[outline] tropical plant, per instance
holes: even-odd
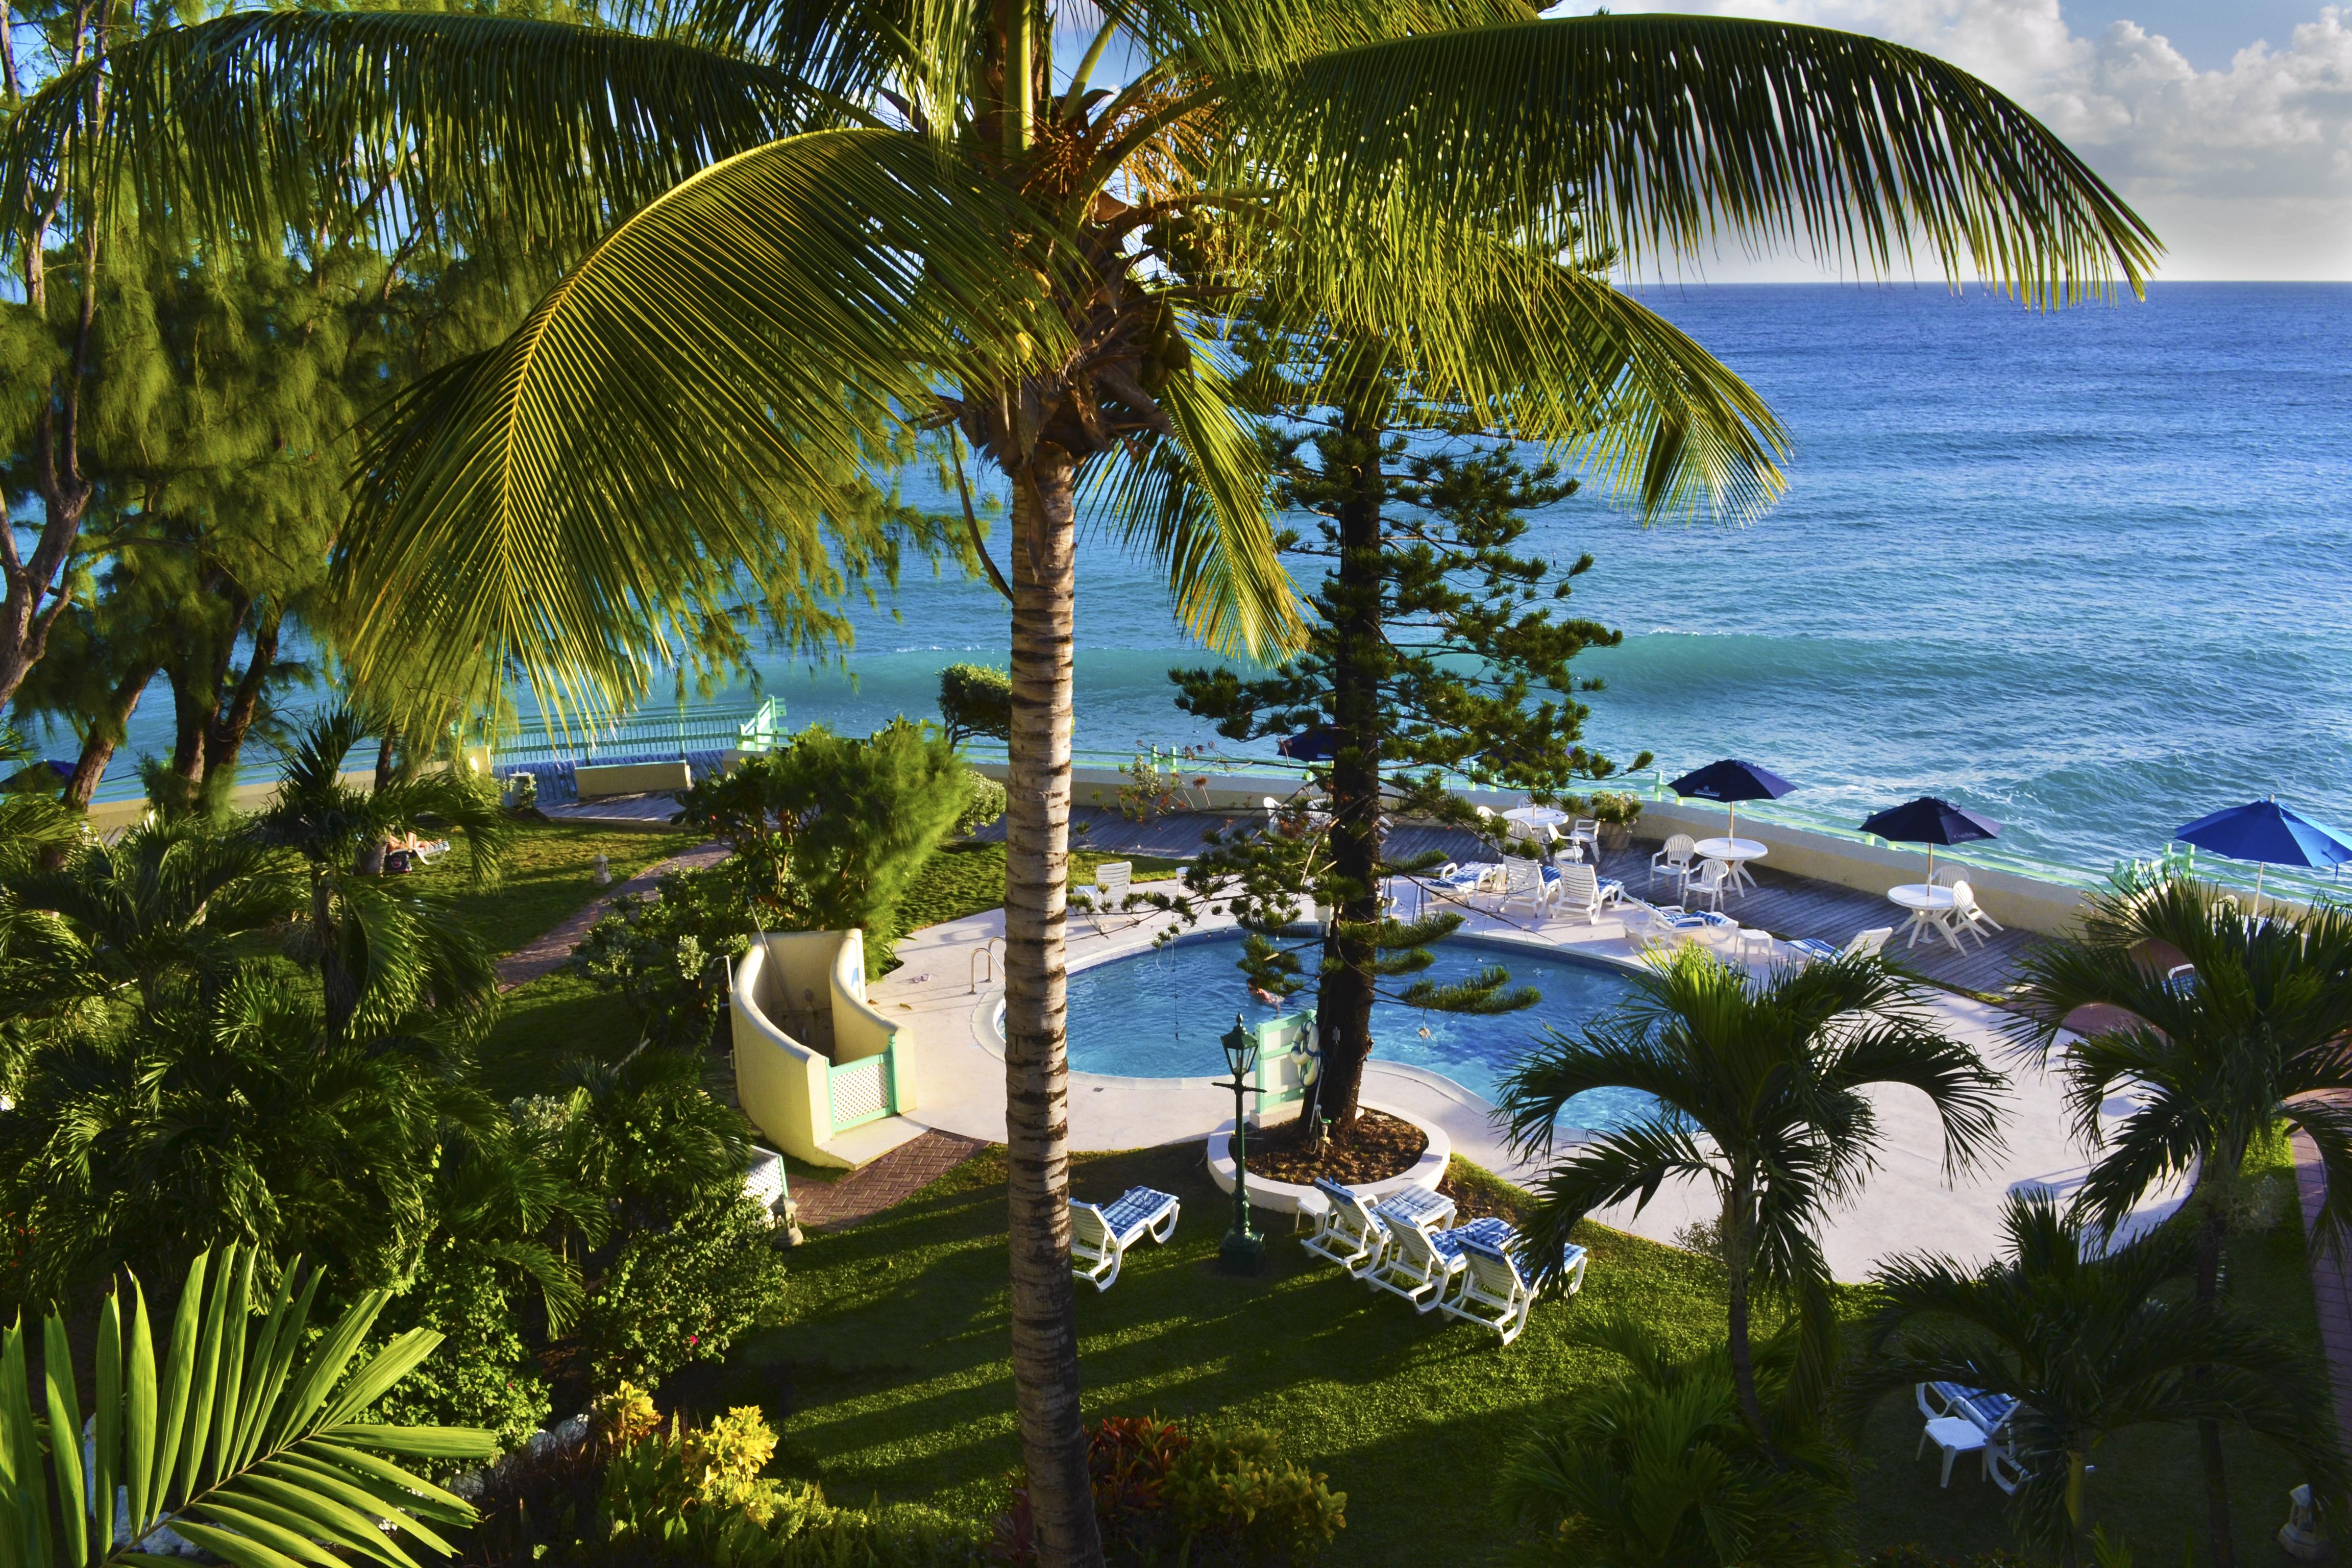
[[[467,1429],[394,1426],[367,1419],[380,1400],[432,1353],[441,1336],[416,1329],[352,1365],[386,1293],[365,1291],[312,1343],[310,1315],[323,1275],[264,1262],[233,1246],[191,1263],[160,1363],[147,1300],[135,1284],[128,1312],[118,1288],[102,1300],[96,1315],[93,1400],[81,1404],[65,1320],[52,1313],[42,1324],[41,1420],[35,1417],[25,1330],[12,1324],[0,1342],[0,1552],[14,1568],[89,1568],[153,1560],[142,1549],[158,1530],[168,1530],[238,1568],[280,1568],[289,1562],[328,1563],[341,1551],[388,1568],[415,1568],[411,1547],[445,1556],[452,1548],[433,1525],[471,1525],[472,1507],[394,1461],[485,1459],[497,1452],[488,1434]]]
[[[943,668],[940,675],[938,702],[943,727],[950,744],[961,746],[966,740],[984,736],[1009,742],[1012,721],[1012,690],[1009,674],[992,667],[959,663]]]
[[[636,1020],[645,1040],[656,1046],[691,1050],[709,1046],[726,1012],[734,961],[748,950],[751,936],[764,926],[783,926],[785,912],[770,902],[778,889],[775,877],[761,878],[751,861],[732,857],[716,866],[664,874],[651,897],[629,894],[616,898],[567,959],[565,966],[621,1000]]]
[[[897,933],[896,907],[933,851],[967,819],[977,777],[936,731],[901,717],[863,740],[837,736],[823,726],[812,726],[782,748],[747,760],[686,792],[674,822],[727,838],[736,878],[754,898],[751,911],[765,928],[864,931],[869,974],[887,965]]]
[[[1291,362],[1287,339],[1254,337],[1247,383],[1316,433],[1270,441],[1276,504],[1316,518],[1311,534],[1284,533],[1285,552],[1322,563],[1323,578],[1308,603],[1306,652],[1248,679],[1228,666],[1172,669],[1178,704],[1238,742],[1318,731],[1328,749],[1307,774],[1328,805],[1292,834],[1223,836],[1187,868],[1180,906],[1189,920],[1203,903],[1231,911],[1252,936],[1243,964],[1255,988],[1282,995],[1302,989],[1296,964],[1276,959],[1302,893],[1333,913],[1313,938],[1290,940],[1288,951],[1320,950],[1314,983],[1320,1062],[1315,1110],[1340,1131],[1353,1127],[1363,1067],[1372,1052],[1371,1011],[1384,986],[1429,967],[1426,945],[1458,930],[1463,917],[1448,909],[1407,924],[1383,915],[1382,879],[1435,867],[1443,854],[1389,860],[1383,825],[1400,817],[1485,826],[1449,783],[1467,782],[1554,802],[1577,781],[1612,774],[1616,765],[1579,741],[1588,710],[1576,696],[1599,683],[1572,674],[1572,661],[1586,648],[1615,646],[1622,633],[1562,611],[1589,554],[1560,569],[1519,551],[1529,511],[1557,504],[1579,488],[1549,463],[1527,468],[1504,446],[1449,443],[1426,431],[1410,447],[1400,430],[1442,424],[1454,411],[1421,405],[1400,368],[1366,351],[1346,353],[1344,372]],[[1494,966],[1473,981],[1440,988],[1423,979],[1387,995],[1421,1009],[1487,1013],[1530,1005],[1537,996]]]
[[[2195,1227],[2194,1287],[2200,1303],[2218,1303],[2231,1215],[2242,1207],[2247,1154],[2284,1124],[2312,1140],[2329,1178],[2313,1230],[2315,1245],[2340,1245],[2352,1237],[2352,1111],[2342,1097],[2352,1086],[2352,913],[2337,907],[2250,916],[2229,893],[2175,875],[2130,871],[2091,901],[2080,934],[2035,948],[2021,963],[2013,1035],[2062,1079],[2078,1136],[2095,1158],[2076,1201],[2093,1223],[2114,1231],[2150,1191],[2177,1179],[2189,1179],[2188,1222]],[[2199,1422],[2208,1494],[2209,1549],[2220,1568],[2235,1561],[2220,1417]],[[2085,1035],[2059,1047],[2060,1031],[2084,1008],[2102,1009]],[[2132,1108],[2117,1120],[2103,1112],[2118,1093],[2128,1093]],[[2185,963],[2192,972],[2176,978],[2168,971]]]
[[[495,995],[495,970],[478,938],[448,909],[429,900],[395,891],[381,879],[358,872],[362,855],[395,834],[453,832],[464,839],[470,872],[478,882],[495,879],[509,828],[488,789],[457,769],[428,771],[375,790],[344,783],[342,764],[370,727],[357,709],[340,705],[311,719],[284,756],[278,792],[269,807],[248,820],[243,830],[257,845],[297,853],[308,871],[307,921],[299,932],[295,952],[320,973],[329,1029],[385,1028],[426,1005],[446,1013],[483,1009]]]
[[[1006,1015],[1014,1394],[1047,1558],[1097,1560],[1086,1491],[1067,1227],[1062,1020],[1076,519],[1082,491],[1100,499],[1108,528],[1163,566],[1186,623],[1218,647],[1283,645],[1296,629],[1265,518],[1256,451],[1198,333],[1261,292],[1400,343],[1435,397],[1455,397],[1482,423],[1574,448],[1658,513],[1711,496],[1739,510],[1776,484],[1757,399],[1695,344],[1604,282],[1554,261],[1570,244],[1635,265],[1726,237],[1748,244],[1799,233],[1838,258],[1882,269],[1919,245],[2041,301],[2145,275],[2154,237],[2069,151],[2011,101],[1930,57],[1845,33],[1734,19],[1603,16],[1542,21],[1513,0],[1302,6],[1218,0],[1082,14],[1095,36],[1057,94],[1051,16],[1032,5],[867,6],[801,13],[710,0],[591,25],[420,12],[274,12],[163,29],[61,72],[11,122],[0,191],[88,190],[92,170],[117,171],[147,220],[244,233],[267,246],[386,190],[466,236],[505,214],[571,272],[508,342],[414,389],[376,437],[358,514],[339,536],[340,641],[360,675],[478,687],[482,668],[528,668],[549,702],[624,703],[755,584],[785,635],[807,642],[838,632],[825,608],[854,574],[897,560],[869,461],[915,427],[971,444],[1010,485],[1013,617]],[[1124,88],[1093,89],[1097,66],[1124,56],[1138,67]]]
[[[47,916],[40,940],[9,943],[0,1016],[19,1017],[134,990],[142,1007],[152,1007],[193,984],[220,977],[233,965],[237,936],[267,926],[300,907],[300,886],[284,873],[273,851],[199,821],[165,822],[150,819],[112,840],[83,843],[60,866],[0,866],[0,895],[13,910]]]
[[[629,1234],[595,1283],[580,1329],[593,1386],[606,1389],[625,1379],[657,1384],[673,1371],[692,1362],[719,1360],[749,1331],[781,1321],[785,1289],[785,1265],[775,1249],[772,1219],[735,1177],[708,1188],[665,1226]]]
[[[1877,1271],[1883,1300],[1870,1328],[1872,1352],[1848,1390],[1856,1408],[1927,1381],[1949,1381],[2021,1402],[2008,1426],[2022,1479],[2013,1497],[2013,1515],[2025,1537],[2071,1568],[2078,1560],[2087,1510],[2085,1479],[2098,1445],[2117,1431],[2152,1424],[2237,1426],[2273,1440],[2307,1468],[2319,1496],[2338,1496],[2345,1478],[2323,1371],[2254,1321],[2180,1287],[2195,1269],[2196,1238],[2185,1226],[2163,1226],[2125,1247],[2102,1252],[2105,1235],[2039,1193],[2011,1195],[2002,1219],[2008,1256],[1979,1269],[1939,1255],[1899,1258]]]
[[[1582,1392],[1569,1413],[1547,1421],[1506,1463],[1496,1486],[1496,1504],[1529,1534],[1530,1555],[1539,1561],[1595,1564],[1597,1568],[1711,1568],[1732,1563],[1759,1568],[1825,1568],[1846,1561],[1842,1514],[1848,1489],[1845,1458],[1817,1425],[1781,1421],[1768,1447],[1745,1422],[1725,1348],[1679,1359],[1667,1356],[1645,1324],[1622,1314],[1580,1322],[1570,1340],[1622,1358],[1630,1369],[1616,1381]],[[1763,1369],[1771,1383],[1787,1379],[1795,1349],[1785,1333],[1767,1347]]]
[[[12,1241],[0,1291],[16,1302],[69,1301],[132,1262],[170,1281],[201,1251],[234,1242],[303,1251],[370,1285],[400,1283],[412,1272],[431,1225],[438,1123],[452,1097],[448,1054],[429,1037],[330,1032],[313,994],[257,965],[247,965],[215,985],[143,1014],[133,1027],[85,1031],[32,1052],[0,1119],[0,1211]]]
[[[1995,1113],[2002,1081],[1969,1046],[1938,1031],[1916,983],[1874,958],[1780,968],[1759,983],[1689,943],[1635,978],[1632,996],[1573,1039],[1552,1030],[1501,1088],[1512,1149],[1526,1158],[1551,1161],[1538,1181],[1528,1225],[1532,1258],[1558,1258],[1574,1226],[1596,1209],[1631,1198],[1639,1211],[1668,1180],[1693,1180],[1714,1187],[1728,1292],[1728,1354],[1738,1406],[1752,1430],[1770,1440],[1753,1359],[1751,1310],[1760,1302],[1794,1302],[1803,1350],[1784,1395],[1797,1412],[1819,1409],[1835,1357],[1832,1280],[1815,1233],[1827,1208],[1865,1180],[1880,1153],[1878,1118],[1865,1088],[1903,1084],[1925,1093],[1938,1116],[1948,1175],[2000,1146]],[[1559,1118],[1575,1096],[1605,1086],[1647,1094],[1655,1106],[1552,1160]]]

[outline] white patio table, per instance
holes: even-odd
[[[1697,840],[1693,850],[1700,858],[1719,860],[1726,863],[1735,885],[1752,889],[1757,884],[1746,867],[1748,862],[1765,858],[1769,852],[1768,846],[1759,841],[1737,837],[1716,837]]]
[[[1956,909],[1956,900],[1950,888],[1923,883],[1899,885],[1888,890],[1889,900],[1913,912],[1908,922],[1909,935],[1906,948],[1914,947],[1923,932],[1931,930],[1942,934],[1949,944],[1963,951],[1956,936],[1941,917]]]

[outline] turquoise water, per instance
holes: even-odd
[[[1534,545],[1559,558],[1590,548],[1598,560],[1574,603],[1627,629],[1627,644],[1580,666],[1606,678],[1590,730],[1619,759],[1648,747],[1675,767],[1728,754],[1754,758],[1803,786],[1787,804],[1843,821],[1930,790],[2002,821],[2005,847],[2088,871],[2161,844],[2171,827],[2210,808],[2272,791],[2324,818],[2352,819],[2352,287],[2158,283],[2147,301],[2042,314],[1935,288],[1732,287],[1648,291],[1643,297],[1749,378],[1781,414],[1796,439],[1788,498],[1752,528],[1654,528],[1588,494],[1538,519]],[[989,588],[913,570],[888,608],[858,611],[858,646],[843,665],[814,671],[779,658],[762,675],[793,717],[863,731],[899,711],[930,712],[938,668],[961,658],[1004,658],[1004,607]],[[1150,574],[1093,537],[1078,570],[1078,745],[1110,752],[1210,738],[1169,701],[1168,666],[1192,658]],[[159,687],[138,717],[130,752],[168,748],[166,695]],[[126,753],[115,786],[136,789]]]
[[[1237,1012],[1254,1021],[1276,1011],[1252,1001],[1238,968],[1242,939],[1220,936],[1191,941],[1074,972],[1068,980],[1068,1053],[1073,1070],[1139,1077],[1224,1077],[1227,1071],[1218,1042]],[[1484,1016],[1424,1012],[1381,1001],[1373,1009],[1374,1058],[1422,1068],[1446,1077],[1492,1102],[1503,1079],[1529,1051],[1546,1026],[1571,1035],[1629,994],[1629,979],[1615,970],[1460,939],[1435,946],[1428,976],[1444,984],[1497,963],[1508,970],[1516,985],[1533,985],[1542,1000],[1526,1012]],[[1562,1120],[1586,1127],[1612,1127],[1654,1102],[1633,1090],[1600,1089],[1577,1097]]]

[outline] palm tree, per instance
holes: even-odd
[[[321,973],[330,1030],[338,1034],[356,1026],[384,1029],[417,1008],[436,1004],[444,1013],[480,1008],[495,993],[495,970],[478,938],[450,910],[429,900],[399,893],[358,869],[364,853],[393,836],[424,829],[454,831],[465,840],[470,871],[478,881],[496,877],[509,828],[488,792],[456,770],[430,771],[373,789],[345,784],[341,766],[368,727],[354,709],[338,706],[310,721],[286,754],[278,793],[268,808],[249,820],[243,831],[256,845],[299,854],[308,872],[308,920],[299,947]]]
[[[148,820],[110,842],[81,844],[61,867],[0,864],[0,895],[15,910],[47,916],[37,932],[28,921],[8,944],[1,1016],[22,1017],[135,989],[142,1006],[154,1006],[178,987],[223,974],[233,962],[234,938],[283,918],[300,907],[301,889],[279,869],[278,854],[250,840],[220,832],[202,819]]]
[[[2080,1137],[2097,1157],[2077,1199],[2088,1219],[2112,1231],[2152,1189],[2187,1174],[2192,1184],[2186,1212],[2195,1230],[2194,1288],[2200,1303],[2218,1303],[2229,1224],[2250,1151],[2285,1124],[2313,1140],[2329,1179],[2313,1232],[2315,1246],[2341,1247],[2352,1223],[2352,912],[2326,906],[2303,915],[2249,916],[2228,893],[2182,878],[2132,872],[2092,901],[2081,935],[2037,948],[2022,964],[2014,1036],[2047,1063],[2054,1057]],[[2235,1561],[2219,1417],[2199,1422],[2207,1479],[2210,1547],[2219,1568]],[[2104,1008],[2109,1023],[2060,1048],[2066,1022],[2085,1007]],[[2111,1129],[2103,1127],[2102,1108],[2119,1094],[2134,1105]]]
[[[1216,646],[1279,647],[1294,633],[1253,441],[1202,338],[1252,298],[1400,343],[1429,394],[1481,423],[1586,455],[1656,513],[1710,500],[1735,512],[1769,497],[1775,434],[1756,397],[1679,331],[1558,258],[1573,244],[1638,265],[1725,237],[1745,244],[1800,234],[1824,252],[1882,271],[1917,244],[2042,301],[2145,276],[2154,236],[2044,127],[1968,75],[1916,52],[1830,30],[1712,18],[1602,16],[1542,22],[1519,0],[1164,1],[1064,15],[1092,34],[1067,77],[1055,67],[1054,14],[1034,4],[685,0],[594,24],[408,12],[247,13],[142,36],[57,78],[13,122],[0,186],[21,235],[33,191],[133,190],[143,213],[278,242],[325,210],[410,214],[426,244],[526,233],[568,273],[510,340],[407,395],[375,439],[358,513],[339,542],[340,642],[362,679],[479,690],[482,668],[528,668],[547,706],[627,702],[757,589],[788,638],[823,641],[845,583],[897,559],[871,468],[913,431],[975,450],[1011,489],[1010,579],[965,540],[1013,606],[1006,1014],[1013,1361],[1022,1435],[1045,1561],[1096,1562],[1067,1250],[1063,943],[1068,826],[1075,527],[1081,495],[1096,500],[1111,531],[1161,563],[1187,625]],[[1124,86],[1091,85],[1106,57],[1135,62]]]
[[[2098,1443],[2120,1429],[2153,1424],[2238,1425],[2279,1443],[2308,1468],[2320,1496],[2339,1496],[2342,1478],[2324,1372],[2267,1330],[2210,1300],[2175,1289],[2193,1269],[2194,1240],[2178,1226],[2160,1227],[2128,1246],[2100,1255],[2100,1239],[2045,1194],[2011,1195],[2004,1218],[2009,1257],[1979,1270],[1936,1255],[1897,1259],[1876,1276],[1885,1298],[1871,1328],[1872,1352],[1848,1391],[1858,1411],[1892,1391],[1931,1381],[1954,1382],[2020,1401],[2010,1426],[2022,1478],[2012,1504],[2022,1532],[2073,1568],[2084,1517],[2084,1479]]]
[[[1783,1424],[1769,1451],[1743,1421],[1727,1356],[1721,1348],[1677,1362],[1664,1355],[1646,1323],[1613,1315],[1572,1331],[1570,1340],[1612,1352],[1630,1363],[1627,1376],[1579,1395],[1571,1411],[1545,1426],[1507,1462],[1497,1479],[1496,1501],[1523,1527],[1538,1532],[1538,1559],[1612,1568],[1713,1568],[1730,1563],[1759,1568],[1820,1568],[1848,1560],[1840,1548],[1846,1462],[1816,1426]],[[1784,1334],[1768,1349],[1768,1373],[1787,1376],[1794,1352]]]
[[[14,1451],[0,1470],[0,1515],[9,1532],[7,1561],[23,1568],[101,1568],[156,1561],[139,1551],[149,1536],[165,1527],[230,1563],[334,1562],[331,1547],[383,1564],[414,1563],[404,1546],[446,1557],[452,1548],[432,1526],[467,1528],[477,1521],[473,1507],[404,1468],[398,1460],[465,1461],[496,1457],[492,1436],[475,1429],[393,1426],[367,1419],[376,1404],[440,1344],[439,1331],[413,1329],[352,1364],[391,1292],[365,1291],[331,1325],[310,1321],[323,1277],[315,1269],[301,1281],[297,1259],[280,1265],[232,1247],[194,1259],[158,1364],[156,1323],[135,1280],[130,1303],[114,1289],[95,1314],[94,1390],[84,1417],[65,1320],[52,1313],[42,1325],[41,1400],[49,1433],[89,1432],[87,1441],[38,1443],[24,1328],[12,1324],[0,1341],[0,1427]],[[121,1501],[92,1509],[90,1497]]]
[[[1927,1096],[1940,1120],[1948,1174],[2000,1146],[1994,1114],[2001,1081],[1968,1046],[1937,1031],[1915,983],[1878,960],[1860,958],[1781,969],[1758,984],[1692,943],[1641,975],[1629,1000],[1573,1039],[1553,1031],[1502,1086],[1512,1148],[1524,1157],[1550,1159],[1559,1118],[1576,1094],[1613,1086],[1649,1094],[1657,1109],[1578,1146],[1540,1177],[1530,1233],[1534,1257],[1558,1257],[1573,1226],[1594,1210],[1631,1198],[1644,1205],[1667,1179],[1698,1179],[1716,1188],[1728,1291],[1729,1357],[1740,1409],[1756,1433],[1768,1433],[1751,1350],[1751,1307],[1760,1300],[1794,1300],[1804,1330],[1804,1351],[1788,1396],[1801,1409],[1819,1402],[1834,1354],[1829,1273],[1814,1233],[1827,1206],[1854,1189],[1875,1164],[1880,1137],[1867,1086],[1908,1085]]]

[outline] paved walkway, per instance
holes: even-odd
[[[2347,1447],[2352,1448],[2352,1259],[2342,1247],[2323,1254],[2315,1244],[2310,1261],[2319,1331],[2330,1370],[2334,1404],[2339,1429]],[[2296,1180],[2307,1236],[2326,1194],[2326,1179],[2315,1144],[2299,1131],[2293,1138]]]
[[[499,959],[498,967],[499,991],[509,992],[557,970],[599,919],[608,912],[615,898],[654,893],[662,876],[679,870],[699,868],[717,863],[727,853],[725,846],[713,842],[657,863],[611,889],[595,901],[525,946]]]
[[[2029,1185],[2069,1193],[2087,1173],[2059,1084],[2007,1048],[2001,1011],[1972,997],[1937,993],[1932,1003],[1940,1025],[1973,1044],[2010,1079],[2011,1098],[2001,1120],[2009,1148],[1980,1169],[1948,1184],[1941,1167],[1938,1126],[1923,1096],[1894,1087],[1872,1092],[1884,1135],[1880,1163],[1852,1203],[1833,1215],[1823,1243],[1836,1277],[1856,1281],[1894,1254],[1931,1248],[1975,1264],[1999,1252],[2000,1209],[2009,1190]],[[997,1016],[1002,989],[981,975],[1001,973],[1002,911],[992,911],[915,932],[898,946],[901,967],[872,986],[874,1004],[902,1022],[901,1048],[915,1068],[919,1107],[905,1120],[974,1140],[1003,1141],[1006,1102]],[[1231,1095],[1208,1079],[1133,1078],[1072,1072],[1069,1091],[1070,1146],[1079,1152],[1123,1150],[1200,1137],[1231,1114]],[[1492,1104],[1451,1080],[1419,1068],[1377,1060],[1368,1063],[1361,1095],[1367,1102],[1415,1114],[1444,1128],[1462,1155],[1526,1185],[1538,1175],[1505,1149]],[[1507,922],[1483,911],[1472,914],[1465,933],[1619,965],[1637,962],[1622,921],[1550,920],[1531,931],[1523,916]],[[1595,1215],[1604,1223],[1664,1242],[1695,1219],[1715,1217],[1713,1192],[1685,1182],[1665,1187],[1638,1216],[1627,1206]],[[1068,963],[1074,968],[1147,951],[1166,917],[1149,915],[1070,921]],[[1242,982],[1234,976],[1232,1002],[1202,1000],[1203,1009],[1242,1003]],[[2152,1220],[2177,1205],[2172,1199],[2154,1202],[2142,1217]],[[976,956],[992,942],[990,963]]]
[[[799,1223],[805,1228],[844,1229],[902,1201],[987,1148],[988,1141],[932,1130],[831,1182],[803,1181],[794,1191]]]

